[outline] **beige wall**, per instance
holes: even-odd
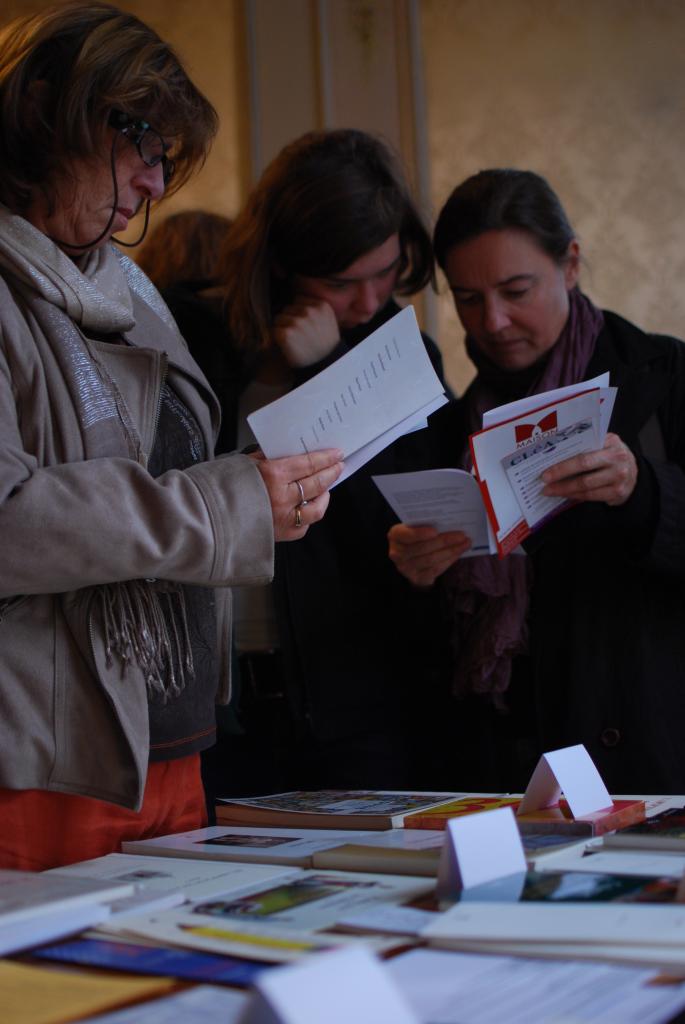
[[[579,236],[587,262],[582,283],[593,300],[648,328],[685,336],[685,73],[685,2],[679,0],[479,0],[421,0],[421,16],[428,115],[428,139],[435,213],[454,186],[468,175],[488,166],[527,167],[546,176],[561,198]],[[446,295],[440,303],[439,336],[451,379],[461,387],[472,373],[461,344],[462,333]]]
[[[219,111],[221,127],[208,161],[202,171],[177,195],[162,203],[153,213],[153,221],[177,210],[203,207],[232,217],[239,209],[247,184],[249,173],[247,133],[247,106],[242,82],[244,74],[244,50],[241,0],[147,0],[122,0],[119,6],[139,16],[175,47],[191,76]],[[39,11],[49,5],[35,0],[3,0],[0,25],[19,15]],[[129,236],[140,234],[136,223],[129,231]]]
[[[147,22],[176,48],[192,79],[216,107],[220,120],[220,130],[205,168],[178,194],[161,207],[160,212],[168,213],[175,210],[202,207],[230,216],[235,215],[240,207],[249,174],[247,135],[247,105],[241,83],[244,65],[243,53],[244,49],[240,0],[151,0],[126,0],[120,4]]]

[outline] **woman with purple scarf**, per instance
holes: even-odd
[[[685,793],[685,346],[677,339],[645,333],[612,312],[599,311],[579,289],[580,247],[560,202],[546,181],[532,172],[500,169],[480,172],[456,187],[439,215],[434,237],[435,254],[450,286],[477,375],[463,397],[431,418],[439,464],[468,467],[468,435],[480,428],[484,411],[516,399],[594,377],[606,371],[619,392],[603,449],[566,460],[544,473],[545,493],[577,502],[526,540],[526,555],[461,557],[471,545],[467,535],[399,524],[389,531],[390,556],[402,574],[419,587],[442,587],[454,654],[454,669],[444,707],[435,711],[445,733],[435,742],[441,749],[444,785],[492,791],[523,789],[541,752],[583,742],[612,792]]]

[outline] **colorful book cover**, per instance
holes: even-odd
[[[511,806],[515,811],[522,799],[518,797],[473,795],[449,800],[430,809],[415,812],[406,816],[404,823],[404,828],[444,830],[447,821],[452,818],[506,806]]]
[[[258,973],[272,965],[226,955],[218,955],[195,951],[97,939],[81,938],[40,948],[31,954],[35,958],[97,968],[103,968],[135,974],[148,974],[199,982],[249,987]]]
[[[645,819],[645,805],[643,800],[618,800],[613,802],[612,807],[590,814],[573,818],[566,801],[562,800],[556,805],[516,816],[518,827],[523,835],[530,833],[542,834],[546,832],[557,834],[596,836]],[[447,821],[451,818],[510,805],[515,813],[522,799],[515,797],[494,797],[484,796],[458,799],[406,816],[404,828],[435,829],[445,829]]]
[[[615,800],[611,807],[574,818],[566,802],[562,799],[557,806],[537,810],[521,815],[517,815],[517,823],[522,834],[529,832],[541,832],[545,831],[558,833],[562,831],[581,836],[599,836],[634,823],[645,821],[645,804],[643,800]]]
[[[668,809],[641,822],[624,827],[614,835],[606,837],[605,844],[614,846],[639,847],[673,850],[685,852],[685,807]]]
[[[462,890],[457,902],[571,902],[676,903],[678,881],[673,879],[570,871],[542,871],[530,870],[524,874],[508,876]]]

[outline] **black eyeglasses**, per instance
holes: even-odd
[[[143,162],[150,167],[154,167],[161,163],[163,168],[163,179],[166,187],[173,175],[175,167],[174,163],[166,154],[167,147],[161,135],[157,132],[143,119],[134,120],[122,111],[113,110],[110,115],[108,123],[113,128],[126,137],[128,141],[135,146]]]

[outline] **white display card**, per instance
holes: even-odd
[[[255,981],[255,991],[237,1024],[323,1024],[394,1024],[420,1024],[419,1020],[381,962],[367,950],[360,947],[312,955],[292,965],[275,970],[262,972]]]
[[[542,755],[533,773],[518,810],[521,814],[556,805],[562,792],[574,818],[612,807],[613,801],[594,763],[583,745],[579,744],[548,752]]]
[[[518,828],[511,807],[501,807],[488,811],[484,811],[448,820],[438,873],[437,892],[440,898],[447,898],[461,890],[506,876],[526,871],[526,860]]]

